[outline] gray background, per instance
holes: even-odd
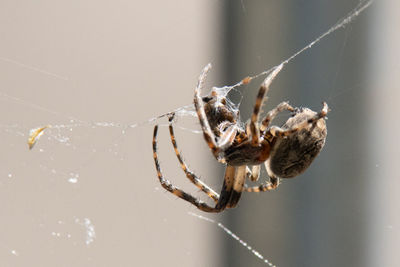
[[[287,65],[273,84],[265,111],[285,99],[294,105],[319,109],[324,99],[333,111],[329,115],[327,145],[308,171],[296,179],[286,180],[276,192],[244,195],[238,208],[216,215],[204,214],[161,189],[156,177],[151,150],[152,118],[192,102],[194,85],[202,68],[209,62],[214,65],[206,86],[232,85],[247,75],[257,74],[280,63],[328,29],[357,5],[357,1],[133,1],[4,1],[0,2],[0,141],[0,266],[264,266],[263,262],[214,224],[193,216],[188,212],[200,214],[223,224],[276,265],[281,266],[398,266],[400,262],[397,252],[400,239],[398,148],[397,136],[399,131],[397,100],[398,96],[399,42],[397,29],[399,4],[393,0],[376,2],[352,24],[334,33]],[[192,169],[217,191],[221,187],[223,167],[214,161],[200,134],[191,131],[199,129],[196,117],[178,118],[177,138],[183,154]],[[187,182],[173,153],[166,127],[161,127],[159,142],[161,163],[167,178],[197,195],[195,188]],[[242,88],[241,113],[244,121],[249,116],[261,78]],[[31,152],[26,145],[30,129],[51,124]],[[235,92],[231,98],[237,102],[241,95]],[[96,236],[90,239],[91,226]],[[165,117],[157,122],[165,125]]]

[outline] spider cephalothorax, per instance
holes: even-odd
[[[188,179],[215,201],[215,206],[213,207],[174,186],[164,178],[158,160],[156,136],[157,138],[158,125],[154,127],[153,142],[153,155],[158,176],[161,184],[166,190],[191,203],[201,210],[208,212],[219,212],[227,208],[232,208],[236,206],[243,191],[252,192],[268,191],[276,188],[279,184],[279,178],[289,178],[294,177],[304,172],[319,153],[324,145],[327,133],[325,118],[328,112],[328,106],[324,101],[322,111],[317,113],[307,108],[294,108],[286,102],[281,103],[269,112],[263,120],[259,123],[259,113],[270,84],[282,68],[283,65],[276,67],[263,82],[259,90],[250,123],[244,125],[240,122],[238,110],[232,106],[222,94],[213,89],[209,96],[201,98],[200,93],[207,72],[210,68],[209,64],[203,71],[195,90],[194,103],[205,140],[214,156],[218,161],[227,165],[222,188],[220,195],[204,183],[192,172],[188,168],[181,156],[176,143],[172,122],[174,114],[169,115],[169,127],[171,139],[176,155]],[[249,187],[244,183],[247,177],[252,181],[257,181],[260,174],[260,166],[264,162],[270,180],[266,183],[253,187]],[[293,113],[282,127],[270,126],[270,123],[278,113],[286,110]]]

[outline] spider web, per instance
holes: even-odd
[[[33,91],[26,95],[21,96],[16,92],[0,91],[0,99],[3,103],[3,114],[7,114],[0,126],[3,143],[2,167],[0,171],[2,191],[9,191],[3,196],[4,210],[13,217],[5,221],[3,225],[5,229],[20,220],[16,228],[22,230],[14,240],[10,235],[3,233],[4,238],[0,245],[4,249],[1,253],[8,257],[18,257],[19,259],[9,259],[10,263],[35,261],[40,262],[37,257],[46,257],[45,264],[58,264],[62,249],[69,250],[71,255],[77,255],[87,264],[96,264],[95,254],[79,252],[84,248],[91,249],[105,232],[121,227],[131,229],[128,225],[139,218],[126,218],[125,211],[117,210],[120,202],[137,203],[130,208],[146,206],[141,212],[146,213],[152,198],[159,195],[168,202],[169,210],[163,209],[157,218],[162,220],[159,237],[151,236],[150,238],[171,239],[177,234],[180,216],[179,207],[188,207],[184,204],[173,200],[158,187],[143,189],[140,180],[154,167],[146,165],[140,170],[141,164],[135,165],[123,164],[122,171],[120,162],[129,162],[134,160],[133,153],[139,153],[151,160],[150,149],[150,126],[157,122],[165,125],[165,115],[174,110],[178,118],[177,126],[185,132],[200,133],[195,121],[196,115],[192,104],[170,109],[155,117],[146,115],[155,111],[151,107],[137,118],[126,118],[127,122],[115,122],[111,113],[110,120],[92,120],[65,114],[74,114],[74,105],[70,103],[58,106],[59,100],[50,101],[50,107],[41,104],[41,92]],[[225,94],[231,93],[250,81],[262,76],[268,76],[276,66],[285,66],[301,54],[335,31],[349,24],[374,1],[363,1],[350,13],[310,43],[277,65],[250,77],[244,78],[234,85],[215,88]],[[6,67],[13,66],[17,69],[31,71],[27,74],[38,83],[50,78],[49,87],[56,85],[66,88],[75,82],[66,75],[62,75],[7,57],[0,57]],[[204,220],[212,222],[208,230],[218,232],[215,224],[245,247],[264,263],[273,266],[267,257],[273,257],[266,252],[264,257],[239,238],[212,216],[206,216],[190,213],[195,220],[195,225],[201,225]],[[39,236],[46,236],[45,252],[34,256],[28,252],[28,248],[38,240],[44,240]],[[108,240],[115,246],[116,257],[129,253],[128,244],[112,238]],[[107,199],[108,191],[97,192],[96,188],[106,184],[111,179],[116,180],[109,189],[119,191],[121,196]],[[174,155],[162,150],[162,163],[168,174],[170,165],[175,164],[174,160],[166,161]],[[135,250],[149,246],[145,254],[150,257],[158,252],[152,252],[149,244],[135,244]],[[40,209],[35,208],[37,215],[31,215],[28,229],[25,215],[33,205]],[[194,245],[183,252],[193,257],[198,247]],[[13,197],[21,187],[25,187],[23,196]],[[98,166],[99,159],[105,159],[109,166]],[[160,137],[160,144],[168,144],[168,137]],[[142,235],[136,232],[126,234],[136,241],[135,235]],[[98,215],[102,209],[107,210],[107,214],[102,216]],[[198,135],[194,135],[192,142],[198,142]],[[212,186],[218,186],[219,181],[211,181]],[[86,208],[80,210],[76,208],[80,203]],[[90,171],[94,168],[100,169],[94,174]],[[133,184],[125,182],[132,179],[136,180]],[[136,139],[133,144],[127,141],[132,138]],[[44,187],[42,183],[49,183],[51,187]],[[108,250],[97,246],[97,251]],[[94,177],[104,172],[104,177]],[[188,154],[188,162],[193,162]],[[28,141],[32,149],[28,150]],[[145,229],[145,222],[140,227]],[[144,189],[142,194],[136,192]],[[194,221],[189,218],[186,223]],[[179,236],[180,241],[186,237]],[[122,186],[128,183],[129,187]]]
[[[69,123],[64,124],[48,125],[30,129],[29,133],[28,144],[32,148],[36,142],[46,130],[49,136],[48,140],[58,142],[70,146],[70,137],[63,135],[65,129],[71,132],[73,128],[81,127],[92,128],[112,127],[121,129],[121,134],[124,135],[126,131],[140,126],[145,126],[165,117],[169,114],[174,113],[178,117],[190,116],[191,117],[197,117],[193,104],[189,104],[163,114],[138,123],[128,124],[109,122],[87,122],[69,116]],[[261,76],[268,76],[276,68],[282,68],[302,53],[309,49],[326,37],[338,29],[343,28],[354,20],[357,16],[371,5],[373,0],[360,2],[358,6],[345,17],[341,19],[333,26],[314,40],[291,56],[284,60],[279,64],[253,76],[249,76],[231,86],[215,87],[213,89],[218,91],[222,96],[227,96],[230,91],[243,85],[248,83],[252,80]],[[68,78],[43,70],[6,58],[0,58],[0,60],[11,63],[51,76],[68,81]],[[21,99],[2,93],[0,95],[4,98],[30,107],[57,115],[61,115],[56,112],[50,110],[34,104],[28,103]],[[201,133],[201,131],[181,127],[181,129],[187,130],[196,133]],[[10,129],[16,127],[16,125],[4,125],[3,128]],[[234,104],[228,99],[230,105],[235,106],[238,110],[240,104]],[[23,132],[18,132],[18,134],[25,136]],[[56,129],[52,132],[50,128]]]

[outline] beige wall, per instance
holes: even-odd
[[[211,61],[216,64],[215,41],[217,4],[210,1],[0,1],[0,107],[1,111],[0,126],[0,266],[203,266],[215,261],[217,239],[211,235],[216,227],[186,214],[194,208],[160,189],[151,153],[152,123],[146,123],[123,134],[123,126],[93,127],[95,122],[108,122],[125,125],[142,122],[178,107],[191,103],[197,78],[204,65]],[[189,135],[185,140],[179,139],[184,151],[199,146],[198,154],[186,155],[192,166],[206,178],[213,172],[206,166],[209,153],[199,135],[178,131],[178,135]],[[160,158],[167,175],[176,183],[187,187],[187,183],[172,152],[172,148],[167,137],[167,128],[160,129]],[[47,130],[33,150],[28,152],[27,141],[29,129],[48,124],[55,126]],[[87,232],[92,225],[96,236],[90,244],[86,244]],[[70,177],[77,177],[77,183],[70,182]],[[85,227],[85,218],[91,221]],[[217,66],[212,76],[216,78]]]

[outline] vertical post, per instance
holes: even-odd
[[[277,191],[257,194],[245,194],[236,210],[229,212],[226,225],[277,266],[365,266],[365,247],[367,226],[363,222],[366,216],[367,208],[365,201],[367,189],[365,182],[366,152],[364,148],[367,142],[364,132],[365,126],[363,118],[367,101],[365,95],[366,50],[360,49],[365,46],[365,18],[360,17],[350,26],[333,34],[288,64],[272,84],[264,111],[268,111],[281,101],[288,101],[294,106],[306,106],[320,111],[322,101],[327,101],[332,111],[329,115],[327,143],[321,154],[304,174],[294,179],[285,179]],[[227,79],[232,83],[250,74],[258,73],[280,63],[323,33],[357,5],[358,1],[336,1],[323,4],[319,1],[286,4],[280,1],[227,1],[225,10],[226,38],[224,43],[227,72]],[[245,266],[257,261],[252,254],[227,239],[225,245],[226,266]],[[249,119],[261,79],[255,81],[249,86],[242,88],[241,116],[243,121]],[[278,125],[286,119],[281,116],[281,121],[277,120],[273,124]],[[266,173],[262,171],[261,180],[266,178]]]

